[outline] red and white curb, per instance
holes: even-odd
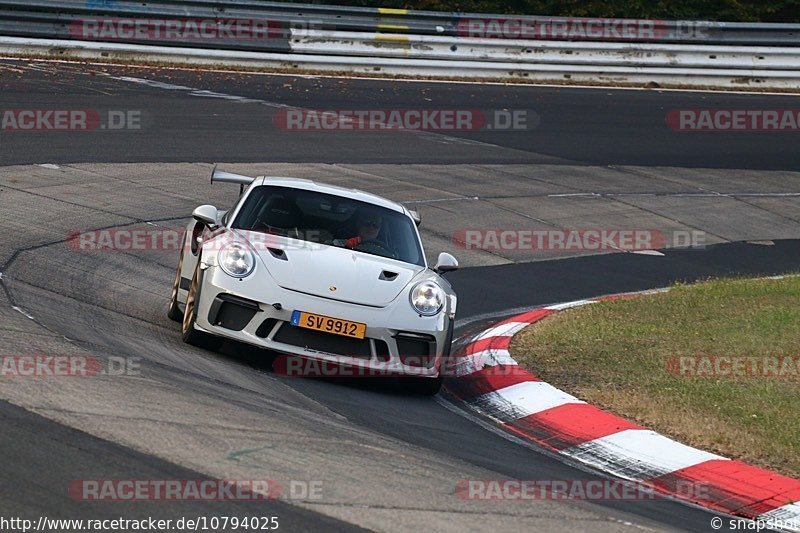
[[[508,350],[512,337],[527,326],[561,310],[606,300],[636,296],[643,293],[630,293],[608,297],[571,302],[537,309],[509,318],[478,334],[457,353],[451,371],[456,377],[447,382],[447,390],[474,411],[493,420],[516,435],[572,460],[623,479],[643,483],[659,491],[710,509],[746,518],[782,524],[781,529],[800,532],[800,481],[685,445],[602,410],[550,385],[518,366]],[[703,486],[705,490],[686,493],[686,486]]]

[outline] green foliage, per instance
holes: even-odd
[[[588,0],[349,0],[318,0],[314,3],[338,5],[403,8],[421,10],[552,16],[563,16],[684,20],[737,21],[750,22],[800,22],[800,0]]]

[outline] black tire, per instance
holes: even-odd
[[[443,376],[439,376],[435,378],[401,378],[403,382],[407,383],[406,387],[408,391],[414,394],[425,396],[434,396],[440,391],[443,381]]]
[[[452,367],[451,356],[452,347],[454,332],[454,320],[451,319],[443,347],[441,359],[439,367],[439,375],[443,378],[452,376],[454,368]]]
[[[203,272],[200,268],[200,258],[199,258],[193,275],[191,284],[188,293],[182,323],[182,337],[184,342],[191,345],[211,350],[216,350],[222,345],[223,339],[202,332],[195,329],[195,325],[197,314],[197,308],[196,303],[200,297],[200,290],[202,286],[202,280]]]
[[[182,245],[179,261],[175,278],[172,288],[168,311],[167,314],[168,318],[176,322],[182,323],[184,317],[184,313],[180,308],[178,302],[178,293],[180,286],[181,274],[184,258],[184,252],[183,250],[185,246]],[[180,242],[184,243],[185,239],[185,234],[184,239]]]
[[[430,396],[436,395],[440,390],[444,380],[446,373],[450,372],[449,361],[454,332],[454,321],[451,320],[445,340],[439,369],[440,373],[438,377],[434,378],[406,378],[402,381],[408,381],[407,389],[414,394]]]

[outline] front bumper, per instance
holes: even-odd
[[[431,377],[438,377],[443,358],[449,354],[448,334],[450,319],[444,310],[435,317],[419,317],[401,296],[387,307],[378,308],[337,301],[284,289],[276,285],[268,276],[252,276],[243,280],[232,278],[215,266],[209,266],[203,273],[196,327],[211,334],[236,340],[285,354],[332,363],[364,368],[382,373]],[[298,310],[367,324],[365,339],[361,340],[300,328],[289,324],[293,310]]]

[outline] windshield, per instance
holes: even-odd
[[[404,214],[393,210],[344,197],[300,189],[272,186],[259,186],[251,192],[231,226],[232,228],[281,235],[310,242],[339,247],[419,265],[424,266],[424,256],[412,220]]]

